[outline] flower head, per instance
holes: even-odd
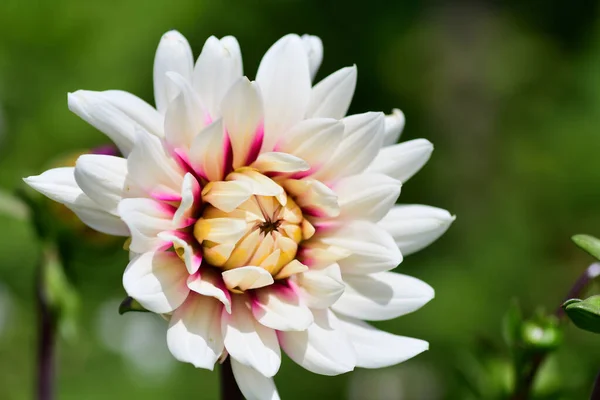
[[[419,205],[395,206],[402,184],[427,162],[433,146],[423,138],[395,145],[404,125],[404,115],[397,109],[389,116],[376,112],[345,116],[356,85],[356,66],[343,68],[313,86],[311,82],[322,59],[322,42],[314,36],[286,35],[266,52],[254,83],[243,76],[241,52],[235,37],[208,38],[195,65],[187,40],[175,30],[164,34],[157,51],[154,67],[155,108],[129,93],[118,91],[78,91],[69,95],[69,109],[111,137],[123,156],[81,155],[74,168],[56,168],[25,180],[30,186],[72,209],[86,224],[104,233],[129,237],[130,262],[122,279],[127,293],[150,311],[164,315],[169,321],[167,344],[175,358],[209,370],[229,355],[237,382],[248,399],[272,399],[278,397],[271,378],[279,371],[282,349],[302,367],[319,374],[337,375],[359,367],[374,368],[397,364],[427,349],[428,343],[379,331],[361,320],[386,320],[414,311],[433,298],[433,288],[415,278],[391,272],[406,255],[427,246],[445,231],[454,218],[444,210]]]

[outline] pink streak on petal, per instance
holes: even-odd
[[[231,171],[232,173],[233,152],[230,137],[227,131],[225,131],[224,139],[223,144],[223,174],[222,179],[227,176]]]
[[[309,176],[315,173],[321,169],[321,165],[317,166],[311,166],[310,170],[304,171],[300,171],[293,174],[288,178],[292,179],[301,179]]]
[[[340,226],[339,222],[333,221],[321,221],[312,224],[315,229],[315,234],[318,233],[326,233],[331,232],[339,228]]]
[[[261,148],[263,144],[264,136],[264,123],[261,122],[257,127],[252,141],[250,145],[250,148],[246,158],[245,165],[249,165],[253,163],[257,158],[260,153]]]
[[[154,192],[150,194],[152,198],[161,202],[180,202],[182,197],[178,194],[168,193],[162,192]]]
[[[302,210],[305,213],[311,216],[317,217],[320,218],[324,218],[328,216],[322,209],[312,206],[308,207],[303,207]]]

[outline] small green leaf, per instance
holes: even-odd
[[[572,237],[573,242],[582,249],[600,261],[600,239],[594,237],[589,235],[579,234]]]
[[[584,330],[596,333],[600,333],[600,295],[594,295],[585,300],[573,299],[567,300],[562,306],[567,315],[576,326]]]
[[[121,303],[118,310],[119,314],[122,315],[128,312],[149,312],[148,310],[143,307],[140,303],[131,297],[127,296]]]

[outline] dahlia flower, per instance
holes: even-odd
[[[404,125],[404,115],[397,109],[388,117],[378,111],[345,116],[356,86],[356,66],[344,68],[311,85],[322,58],[322,42],[315,36],[287,35],[275,43],[262,58],[255,82],[243,76],[241,51],[235,37],[208,38],[195,65],[187,39],[174,30],[163,35],[155,55],[154,72],[155,107],[124,91],[78,91],[68,95],[68,108],[104,133],[118,146],[122,156],[82,155],[74,168],[58,168],[24,179],[31,187],[70,208],[84,223],[101,232],[126,237],[131,259],[122,277],[125,291],[147,309],[168,319],[167,345],[174,358],[211,371],[216,363],[230,356],[233,373],[243,394],[250,399],[278,399],[273,379],[281,364],[281,350],[302,367],[317,374],[338,375],[358,367],[377,368],[399,363],[428,349],[427,342],[380,331],[362,320],[387,320],[415,311],[435,296],[432,287],[417,279],[391,271],[405,256],[428,245],[445,231],[454,218],[445,210],[419,205],[395,205],[402,184],[426,163],[433,145],[423,138],[395,145]]]

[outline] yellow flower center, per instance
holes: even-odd
[[[295,259],[299,243],[311,237],[314,233],[314,227],[304,217],[300,208],[290,196],[284,195],[273,196],[252,195],[231,212],[226,212],[210,204],[206,206],[201,217],[194,226],[194,235],[202,247],[204,260],[214,266],[227,270],[248,266],[257,266],[267,271],[276,279],[283,279],[306,268]]]

